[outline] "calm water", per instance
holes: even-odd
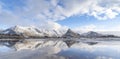
[[[94,45],[89,45],[82,43],[75,44],[66,50],[59,52],[58,55],[63,56],[69,59],[120,59],[120,42],[116,42],[112,41],[110,42],[99,42],[98,44]]]
[[[120,41],[108,41],[110,42],[107,41],[103,42],[105,41],[102,41],[98,42],[99,43],[92,45],[87,44],[89,43],[83,42],[75,43],[68,48],[64,50],[62,50],[54,55],[61,56],[62,56],[68,59],[120,59]],[[5,46],[0,46],[0,55],[3,55],[8,54],[9,56],[9,53],[13,52],[17,52],[13,49]],[[38,52],[34,53],[34,56],[36,53]],[[33,54],[31,52],[31,54],[29,56]],[[30,52],[29,50],[28,52]],[[15,55],[17,55],[16,53]],[[57,57],[56,59],[58,59]]]

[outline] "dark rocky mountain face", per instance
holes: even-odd
[[[80,36],[80,34],[74,32],[70,29],[66,30],[68,31],[61,37],[67,38],[71,38],[71,37],[75,38],[79,38]]]

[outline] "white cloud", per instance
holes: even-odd
[[[66,17],[70,17],[76,15],[89,14],[87,15],[93,16],[99,19],[100,20],[112,19],[116,17],[116,16],[120,14],[120,3],[117,2],[120,2],[119,0],[105,0],[107,1],[101,0],[47,0],[49,1],[43,0],[28,0],[26,3],[26,7],[27,11],[23,12],[25,13],[25,17],[27,13],[27,16],[33,16],[38,14],[42,14],[42,17],[43,15],[46,19],[55,21],[60,20],[62,20],[66,18]]]
[[[103,34],[110,34],[120,36],[120,26],[119,25],[117,26],[112,27],[114,26],[112,26],[108,28],[108,26],[100,25],[91,24],[82,26],[78,27],[75,27],[73,30],[76,32],[81,33],[79,34],[91,31],[93,31]]]
[[[43,3],[43,5],[41,4],[41,7],[39,6],[40,4],[37,4],[36,3],[37,1],[37,0],[33,3],[34,2],[33,0],[31,0],[32,1],[31,4],[31,5],[28,6],[23,9],[20,10],[16,9],[15,11],[11,10],[4,9],[3,6],[4,5],[5,5],[6,4],[2,3],[3,5],[0,5],[0,20],[1,18],[0,23],[6,25],[4,24],[11,26],[19,25],[28,26],[32,26],[30,25],[41,27],[39,28],[52,29],[58,30],[62,28],[63,29],[67,29],[67,27],[66,26],[62,26],[56,22],[52,21],[54,20],[49,20],[49,18],[46,18],[52,14],[46,12],[48,12],[48,10],[45,6],[42,0],[37,3],[39,3],[39,2]],[[37,5],[34,5],[32,6],[32,3]],[[50,7],[51,6],[47,5],[46,6]],[[47,11],[44,12],[45,9]],[[30,0],[29,0],[29,2],[31,1]],[[46,3],[47,3],[46,1],[45,5]],[[47,13],[45,14],[43,13]],[[32,9],[29,9],[30,8]]]
[[[104,20],[116,18],[115,17],[120,14],[119,11],[120,11],[119,7],[120,8],[119,4],[120,5],[119,1],[120,3],[120,0],[108,0],[102,1],[104,0],[100,0],[98,1],[96,2],[98,3],[93,3],[93,6],[91,7],[92,11],[91,11],[90,15],[92,15],[100,20]]]
[[[1,2],[0,3],[0,19],[2,19],[0,23],[12,24],[15,25],[15,24],[20,25],[18,24],[25,25],[35,25],[43,27],[50,27],[50,28],[54,27],[58,29],[58,28],[62,27],[61,25],[56,22],[56,21],[60,20],[64,20],[65,18],[70,17],[76,15],[81,15],[86,14],[92,16],[93,16],[98,19],[100,20],[111,19],[115,18],[116,16],[120,14],[120,0],[27,0],[22,2],[26,2],[25,3],[24,7],[19,7],[19,5],[16,7],[17,6],[12,6],[16,8],[17,9],[13,10],[7,10],[2,7],[7,6],[5,3]],[[90,27],[85,27],[85,29],[89,30],[93,29],[95,26],[90,26]],[[49,23],[53,23],[54,24],[49,24]],[[94,27],[92,28],[91,27],[92,27]]]
[[[89,24],[91,25],[87,25],[79,27],[74,28],[73,30],[78,32],[82,33],[90,31],[95,31],[97,27],[93,24]]]

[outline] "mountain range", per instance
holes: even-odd
[[[71,30],[72,29],[64,30],[59,30],[51,29],[53,30],[49,29],[51,30],[47,29],[43,29],[35,27],[26,27],[18,26],[19,25],[12,27],[2,31],[0,31],[1,35],[4,34],[5,35],[6,34],[10,34],[10,35],[14,34],[18,35],[22,35],[26,38],[34,38],[38,37],[36,38],[46,37],[44,38],[49,37],[56,37],[69,38],[82,38],[80,37],[88,38],[92,38],[105,37],[117,37],[119,36],[111,35],[107,35],[98,33],[93,31],[88,31],[90,32],[80,34]]]

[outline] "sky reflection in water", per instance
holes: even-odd
[[[59,53],[57,54],[65,57],[66,57],[70,59],[120,59],[120,45],[118,44],[110,44],[114,42],[110,42],[106,44],[102,44],[90,45],[85,44],[85,45],[76,44],[70,48],[66,50],[62,51]],[[115,41],[114,43],[116,43]]]
[[[101,42],[103,43],[99,42],[98,44],[92,45],[88,45],[90,44],[79,42],[81,43],[77,43],[73,44],[70,48],[63,50],[62,50],[55,55],[57,55],[62,56],[69,59],[120,59],[120,43],[118,42]],[[0,55],[4,53],[6,53],[15,52],[14,50],[5,46],[0,46]],[[31,51],[31,53],[29,50],[25,52],[29,52],[31,54],[26,54],[34,57],[36,57],[32,55],[37,54],[38,54],[38,51],[41,51],[39,50],[37,51],[37,49],[35,53],[35,51]],[[14,57],[14,55],[18,56],[20,54],[22,58],[23,57],[25,57],[21,55],[21,54],[16,52],[16,54],[13,54]],[[40,57],[41,53],[40,55],[37,56]],[[21,51],[22,55],[24,52],[22,53]],[[59,58],[60,59],[59,56],[57,59]],[[44,51],[43,49],[42,51]]]

